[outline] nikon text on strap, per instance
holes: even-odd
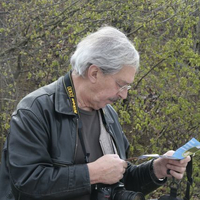
[[[70,99],[71,106],[76,117],[78,122],[78,133],[79,137],[83,152],[85,156],[85,162],[88,163],[89,161],[89,159],[90,153],[86,152],[85,144],[84,143],[82,133],[82,124],[79,113],[78,106],[77,102],[76,95],[72,79],[71,75],[72,71],[70,71],[64,76],[63,83],[66,91]]]

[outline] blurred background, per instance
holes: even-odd
[[[119,115],[121,125],[131,144],[130,156],[139,156],[143,154],[152,153],[162,154],[171,149],[175,150],[188,141],[193,137],[200,141],[200,4],[199,0],[90,0],[36,0],[1,0],[0,5],[0,149],[3,149],[3,145],[9,130],[9,122],[11,115],[21,98],[37,88],[50,83],[66,73],[70,68],[69,60],[78,42],[90,32],[96,31],[100,27],[104,25],[114,26],[124,32],[134,44],[141,56],[140,68],[126,100],[117,102],[114,106]],[[194,183],[191,191],[192,199],[200,199],[200,172],[199,168],[200,160],[200,153],[197,153],[193,160],[193,171]],[[149,198],[155,198],[169,192],[169,183],[149,195]],[[184,196],[186,184],[186,178],[181,182],[180,197]],[[132,162],[138,164],[137,159]]]

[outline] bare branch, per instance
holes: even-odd
[[[143,75],[137,83],[135,87],[133,88],[136,89],[137,89],[138,86],[143,79],[152,71],[164,61],[166,59],[163,59],[161,60],[156,64],[144,75]]]

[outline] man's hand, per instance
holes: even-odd
[[[154,172],[157,178],[160,179],[166,177],[172,177],[172,176],[177,179],[182,179],[185,171],[186,171],[186,167],[188,163],[191,159],[190,156],[187,156],[187,157],[181,160],[176,160],[163,158],[159,158],[155,160],[153,164]],[[169,156],[173,155],[174,151],[168,151],[165,155]]]
[[[109,184],[113,184],[117,182],[124,177],[123,176],[123,175],[127,167],[127,162],[119,158],[120,157],[116,154],[109,154],[105,155],[93,162],[87,164],[88,166],[90,176],[90,180],[91,184],[100,183]]]

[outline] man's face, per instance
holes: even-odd
[[[106,104],[111,104],[115,102],[120,99],[126,99],[127,97],[129,86],[134,80],[136,69],[132,67],[123,67],[119,72],[113,75],[105,75],[101,72],[102,74],[100,75],[95,88],[95,94],[92,101],[93,101],[93,109],[97,110],[106,106]]]

